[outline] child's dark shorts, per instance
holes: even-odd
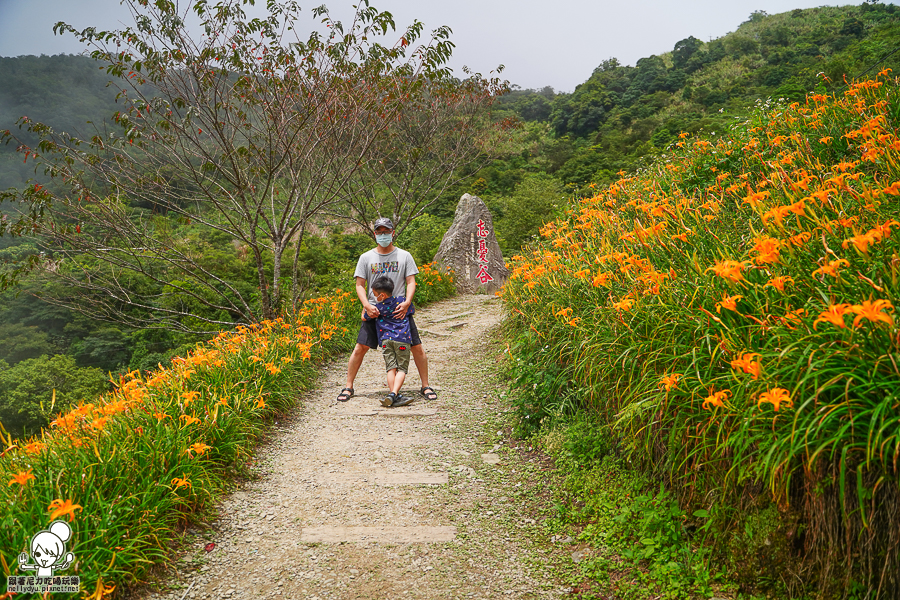
[[[379,347],[377,336],[376,319],[366,321],[361,321],[361,325],[357,340],[357,343],[367,346],[373,350]],[[410,314],[409,319],[410,329],[412,341],[410,345],[414,346],[422,344],[414,319],[414,316]]]

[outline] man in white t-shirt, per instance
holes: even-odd
[[[375,305],[376,301],[371,289],[372,281],[381,276],[390,278],[394,284],[393,296],[405,296],[405,301],[400,303],[394,313],[397,318],[404,318],[411,306],[416,286],[415,276],[418,272],[414,259],[408,252],[393,245],[394,227],[390,219],[383,217],[376,219],[373,227],[377,246],[359,257],[355,272],[356,291],[365,311],[372,319],[361,323],[356,345],[349,359],[346,387],[341,390],[336,400],[344,402],[354,395],[353,383],[367,350],[378,348],[378,342],[375,318],[380,315]],[[428,401],[437,399],[435,391],[428,385],[428,366],[427,359],[412,314],[409,318],[412,341],[410,350],[421,380],[420,392]]]

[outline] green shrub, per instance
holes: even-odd
[[[14,436],[33,435],[48,425],[53,414],[66,411],[77,402],[92,400],[111,386],[107,376],[100,368],[78,367],[73,357],[65,355],[45,356],[24,360],[11,367],[5,361],[0,361],[0,422],[7,431]]]

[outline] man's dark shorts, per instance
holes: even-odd
[[[368,321],[361,321],[361,326],[358,334],[357,343],[367,346],[373,350],[379,347],[378,343],[376,325],[377,320],[373,319]],[[410,314],[409,321],[412,340],[411,346],[419,345],[422,343],[414,320],[414,316]]]

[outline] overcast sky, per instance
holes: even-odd
[[[444,24],[451,27],[456,48],[452,65],[456,70],[465,65],[486,75],[500,64],[506,65],[502,77],[524,88],[538,88],[548,85],[560,91],[571,91],[588,77],[603,60],[613,57],[630,66],[643,57],[670,51],[676,42],[691,36],[707,41],[735,30],[753,11],[762,10],[770,14],[825,5],[859,5],[863,1],[825,2],[817,0],[521,0],[370,0],[374,7],[392,12],[399,28],[418,18],[429,30]],[[84,50],[73,36],[53,36],[52,27],[57,21],[64,21],[79,29],[90,26],[111,28],[128,21],[129,15],[117,0],[0,0],[0,56],[78,53]],[[352,4],[355,0],[328,0],[327,5],[336,13]],[[311,0],[305,7],[314,8],[327,0]],[[265,0],[257,0],[258,5],[265,6]]]

